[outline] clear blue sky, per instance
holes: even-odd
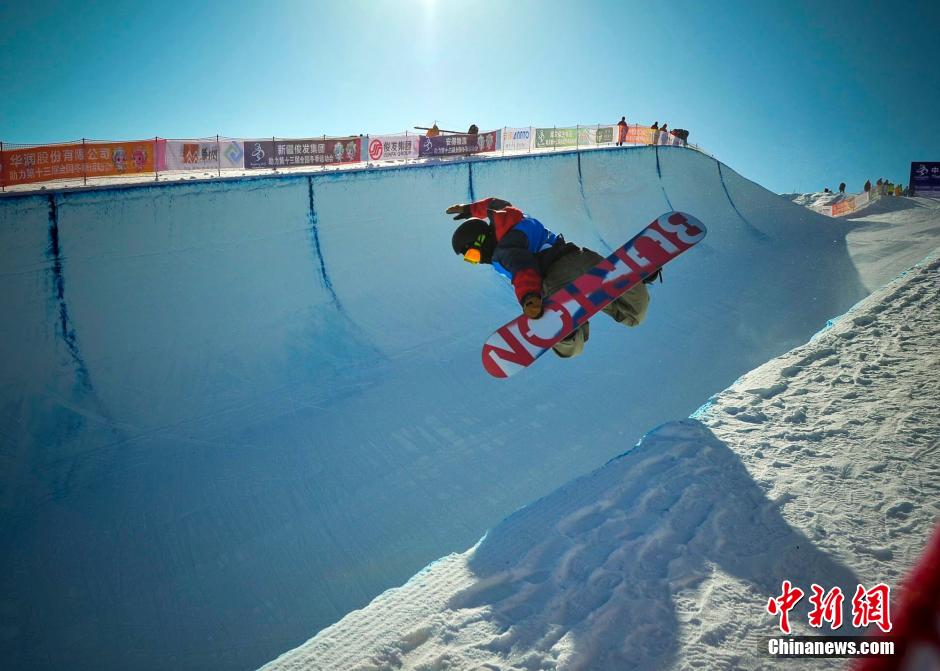
[[[859,191],[866,177],[907,182],[910,160],[940,160],[940,2],[673,2],[485,0],[229,0],[213,2],[153,2],[14,0],[0,5],[0,141],[41,143],[75,139],[183,138],[214,135],[295,137],[403,131],[437,121],[442,128],[561,125],[627,120],[649,124],[655,120],[691,130],[691,139],[748,178],[778,192],[820,190],[846,180],[850,191]]]

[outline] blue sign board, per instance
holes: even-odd
[[[940,198],[940,162],[912,162],[911,167],[910,186],[913,195]]]

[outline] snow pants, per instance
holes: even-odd
[[[543,295],[550,295],[568,283],[579,277],[603,259],[598,253],[586,248],[580,248],[571,251],[557,259],[548,269],[543,279]],[[617,322],[630,327],[639,325],[645,318],[650,300],[647,285],[641,282],[610,303],[602,310]],[[565,358],[580,355],[583,351],[584,343],[589,339],[589,321],[580,327],[570,336],[553,347],[556,354]]]

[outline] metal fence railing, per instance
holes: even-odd
[[[676,130],[668,132],[640,125],[595,124],[558,127],[511,127],[472,133],[447,132],[418,134],[410,132],[374,135],[324,136],[297,138],[230,138],[219,135],[207,138],[179,139],[154,138],[128,141],[82,139],[52,144],[13,144],[0,141],[0,190],[21,192],[44,188],[49,183],[67,187],[106,181],[140,181],[247,174],[265,170],[271,171],[335,169],[472,157],[509,156],[542,152],[579,150],[629,145],[666,145],[702,149],[687,142],[687,134]]]

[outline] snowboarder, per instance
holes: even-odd
[[[503,199],[492,197],[469,204],[456,204],[446,209],[446,214],[453,214],[455,220],[467,219],[453,232],[452,243],[453,251],[472,264],[487,263],[511,281],[517,298],[526,316],[535,319],[542,315],[542,299],[578,277],[603,259],[598,253],[566,241],[563,236],[551,232],[542,223],[519,210]],[[602,309],[616,321],[627,326],[638,326],[644,319],[649,305],[649,293],[646,286],[662,274],[658,271]],[[558,356],[566,358],[581,354],[589,336],[588,321],[552,348]]]

